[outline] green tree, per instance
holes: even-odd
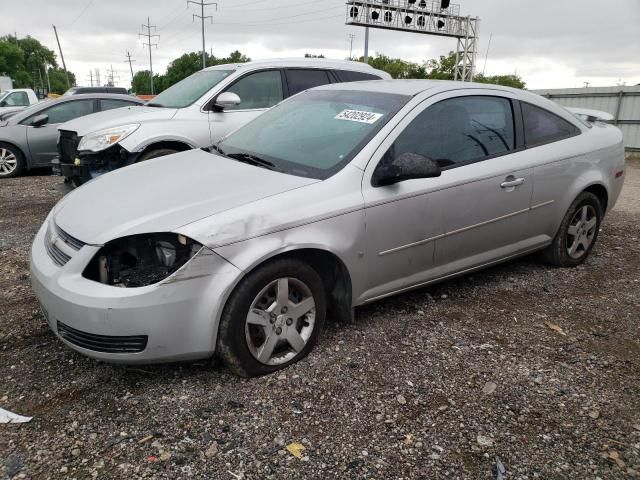
[[[48,69],[49,81],[51,88],[51,92],[54,93],[60,94],[64,93],[67,89],[66,75],[64,70],[61,68],[51,67]],[[75,76],[72,72],[68,72],[69,80],[69,85],[76,85],[76,80]]]
[[[500,75],[486,76],[482,74],[478,74],[474,76],[474,82],[507,86],[519,89],[525,89],[526,83],[517,75]]]
[[[16,88],[27,88],[46,87],[46,73],[49,73],[52,93],[62,93],[68,88],[64,76],[64,72],[58,68],[55,52],[44,46],[37,40],[29,36],[19,39],[13,36],[0,37],[0,73],[11,77]],[[75,85],[75,76],[70,72],[70,85]]]
[[[132,84],[132,91],[137,94],[146,95],[151,95],[150,76],[150,70],[143,70],[135,73]],[[154,94],[157,94],[161,92],[165,89],[164,82],[164,76],[156,74],[154,76]]]

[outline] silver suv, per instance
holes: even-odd
[[[259,60],[242,64],[228,64],[207,68],[192,75],[164,91],[144,106],[96,114],[60,126],[59,159],[54,160],[54,169],[77,185],[106,172],[142,161],[194,148],[210,146],[232,131],[245,124],[284,99],[307,89],[326,84],[367,80],[391,79],[389,75],[366,64],[351,61],[320,59]]]

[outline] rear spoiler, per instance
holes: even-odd
[[[614,116],[606,112],[597,110],[580,108],[575,108],[567,107],[567,110],[571,112],[574,115],[583,120],[593,123],[597,121],[606,122],[610,122],[614,121]]]

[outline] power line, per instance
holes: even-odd
[[[142,32],[137,35],[147,37],[148,42],[142,44],[148,46],[149,50],[150,72],[150,79],[151,95],[154,95],[153,75],[152,56],[152,45],[157,47],[158,43],[152,43],[152,38],[156,37],[159,39],[160,36],[157,34],[152,34],[152,29],[156,32],[157,27],[150,24],[150,19],[148,16],[148,21],[146,25],[143,23],[142,28],[143,32]],[[144,33],[144,29],[146,29],[146,33]]]
[[[202,36],[202,69],[206,68],[206,59],[205,36],[205,29],[204,27],[205,19],[211,19],[211,23],[213,24],[213,16],[204,16],[204,7],[214,5],[217,12],[218,4],[214,2],[209,3],[205,3],[204,0],[197,2],[193,0],[187,0],[187,7],[192,3],[201,7],[201,15],[193,14],[193,21],[196,17],[201,19]]]
[[[89,0],[89,1],[82,11],[80,13],[68,26],[69,27],[73,26],[77,20],[79,20],[83,15],[89,7],[90,7],[94,0]]]

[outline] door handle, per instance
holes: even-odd
[[[512,176],[510,176],[506,178],[504,182],[500,184],[501,188],[505,189],[509,188],[513,188],[521,185],[525,183],[525,178],[516,178]]]

